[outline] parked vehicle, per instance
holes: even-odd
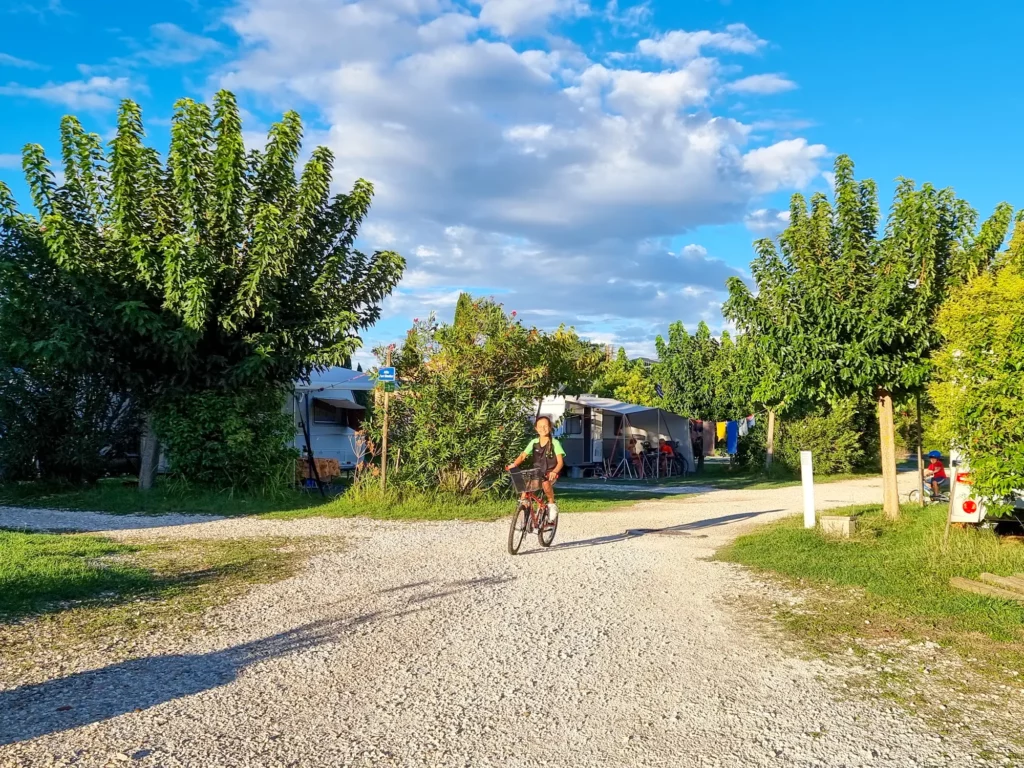
[[[952,507],[950,515],[951,522],[956,523],[979,524],[986,520],[988,510],[984,499],[973,494],[973,483],[969,466],[966,460],[957,450],[953,449],[950,454],[951,500]],[[1014,493],[1013,505],[1014,509],[1013,517],[1024,523],[1024,491],[1018,491]]]

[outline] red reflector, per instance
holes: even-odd
[[[978,509],[978,504],[973,500],[969,499],[962,503],[964,504],[962,506],[964,512],[968,514],[972,514],[976,513]]]
[[[957,473],[956,478],[957,483],[965,484],[969,485],[973,483],[972,477],[970,473]]]

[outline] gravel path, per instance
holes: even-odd
[[[771,491],[724,491],[646,503],[624,512],[563,515],[555,547],[510,558],[505,552],[506,522],[402,524],[313,518],[288,522],[235,519],[131,530],[129,525],[153,518],[117,518],[116,537],[298,535],[345,534],[346,549],[317,554],[298,577],[257,589],[214,615],[218,631],[193,639],[178,654],[143,658],[0,691],[0,766],[292,766],[847,766],[955,766],[988,764],[958,744],[931,734],[919,721],[886,705],[843,696],[841,669],[788,656],[730,606],[731,597],[769,590],[736,567],[708,560],[713,551],[746,527],[799,509],[800,488]],[[818,487],[819,507],[875,501],[881,494],[876,481],[857,481]],[[93,516],[62,512],[84,529],[100,524]],[[2,510],[0,526],[25,517],[20,511]]]

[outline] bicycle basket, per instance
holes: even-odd
[[[542,470],[536,469],[530,469],[528,470],[514,471],[510,473],[515,490],[520,493],[535,492],[542,490],[543,476]]]

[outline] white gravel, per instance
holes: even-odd
[[[216,632],[194,638],[175,655],[149,657],[14,687],[0,683],[0,766],[154,766],[552,766],[959,766],[988,764],[962,744],[932,734],[921,722],[883,701],[872,703],[842,695],[843,670],[786,655],[732,606],[732,597],[768,589],[738,568],[708,560],[714,550],[747,526],[798,510],[800,488],[771,491],[725,491],[647,503],[625,512],[563,515],[555,547],[511,557],[505,553],[506,522],[401,524],[313,518],[288,522],[235,519],[132,530],[130,526],[153,518],[116,518],[116,537],[345,534],[346,548],[316,555],[298,577],[261,587],[215,614]],[[869,502],[881,497],[877,481],[857,481],[818,487],[819,506]],[[57,512],[77,529],[111,530],[94,516]],[[0,526],[30,522],[24,511],[2,510]],[[669,528],[673,535],[642,530]]]

